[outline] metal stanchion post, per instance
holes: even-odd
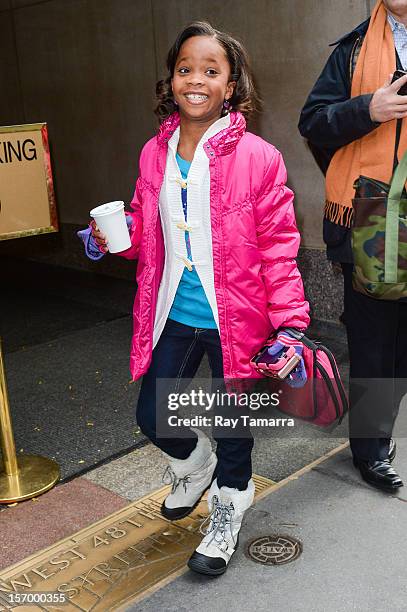
[[[39,495],[53,487],[59,479],[60,473],[58,464],[50,459],[38,456],[26,455],[20,455],[17,459],[10,413],[4,365],[0,338],[0,440],[3,462],[3,471],[0,471],[0,503],[4,504],[23,501]]]

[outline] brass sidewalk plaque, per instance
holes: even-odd
[[[60,610],[64,612],[110,612],[140,595],[183,567],[202,537],[199,531],[200,522],[206,515],[206,503],[202,500],[191,516],[176,522],[170,522],[163,518],[160,512],[161,504],[171,488],[166,486],[66,539],[32,556],[0,573],[0,610],[17,610],[21,612],[32,610]],[[33,605],[16,608],[2,602],[2,594],[11,592],[28,593],[58,592],[67,594],[68,602],[64,605]],[[253,476],[257,498],[266,494],[274,484],[271,480],[258,476]]]

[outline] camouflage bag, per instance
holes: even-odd
[[[356,290],[370,297],[386,300],[398,300],[407,297],[407,194],[404,186],[407,179],[407,151],[395,171],[390,185],[361,175],[354,184],[356,192],[353,200],[354,218],[352,230],[352,247],[354,259],[353,285]]]

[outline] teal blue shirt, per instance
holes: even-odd
[[[201,328],[216,329],[217,327],[211,308],[194,265],[191,272],[185,267],[179,284],[177,290],[168,318],[192,327]],[[182,177],[187,180],[187,178],[191,163],[183,159],[176,153],[176,158]],[[182,189],[181,193],[185,222],[187,222],[187,189]],[[185,232],[185,239],[188,259],[192,261],[192,257],[189,236],[189,232]]]

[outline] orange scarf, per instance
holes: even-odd
[[[343,147],[336,152],[329,166],[326,178],[326,194],[325,217],[337,224],[350,227],[353,218],[352,199],[354,195],[353,182],[361,175],[389,183],[393,172],[394,151],[396,135],[396,119],[384,123],[365,136]],[[364,39],[353,77],[350,97],[371,93],[382,87],[396,67],[396,58],[393,34],[387,20],[387,12],[381,0],[379,0],[372,13],[368,30]],[[403,121],[397,158],[401,158],[407,146],[407,130]]]

